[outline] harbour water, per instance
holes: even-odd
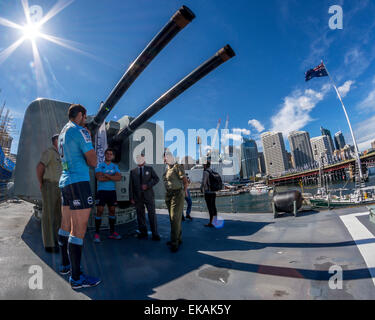
[[[272,198],[272,194],[252,195],[249,193],[243,193],[238,195],[221,197],[217,197],[216,202],[218,212],[223,213],[263,213],[272,212],[271,202]],[[342,188],[347,189],[342,191],[343,195],[351,193],[355,186],[355,182],[337,182],[329,185],[329,189],[338,189]],[[205,201],[203,197],[193,197],[193,206],[192,210],[203,212],[207,211]],[[276,191],[281,192],[291,190],[295,190],[302,191],[300,185],[290,185],[288,186],[282,186],[276,187]],[[317,192],[318,185],[308,185],[303,187],[303,192],[314,194]],[[369,180],[366,184],[366,186],[375,186],[375,175],[370,175]],[[166,208],[163,200],[157,200],[157,207],[162,208]],[[186,209],[186,202],[185,204],[185,211]]]

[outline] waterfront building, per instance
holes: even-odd
[[[320,162],[322,159],[324,163],[330,163],[332,158],[332,154],[328,136],[324,135],[323,136],[315,137],[310,139],[313,155],[315,161]]]
[[[348,160],[353,159],[355,154],[355,150],[354,146],[348,145],[349,144],[345,145],[343,149],[341,149],[341,156],[342,160]]]
[[[261,135],[266,168],[266,174],[273,176],[279,175],[289,169],[287,153],[285,147],[283,137],[281,132],[266,132]]]
[[[342,150],[335,150],[333,153],[333,159],[336,161],[341,161],[342,159]]]
[[[287,152],[288,165],[290,169],[293,168],[295,168],[294,160],[291,153],[289,152]]]
[[[320,129],[322,136],[327,136],[328,141],[330,149],[330,153],[332,154],[335,149],[335,148],[332,138],[330,130],[326,129],[322,127],[320,127]]]
[[[340,150],[344,148],[346,144],[345,139],[341,131],[340,131],[336,133],[334,137],[335,142],[336,150]]]
[[[258,165],[259,171],[261,174],[265,174],[266,172],[265,161],[264,157],[264,153],[262,152],[258,152]]]
[[[181,163],[184,167],[185,170],[189,170],[193,167],[195,166],[197,161],[195,160],[190,156],[187,156],[187,155],[181,159]]]
[[[304,131],[294,131],[289,134],[288,139],[291,152],[292,156],[293,163],[295,168],[302,168],[306,165],[308,165],[312,163],[314,159],[313,157],[309,133]]]
[[[258,163],[258,149],[255,140],[244,138],[243,137],[243,142],[241,145],[241,174],[243,178],[248,178],[253,177],[259,172]]]

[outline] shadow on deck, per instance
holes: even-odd
[[[183,221],[183,243],[177,253],[171,253],[166,245],[169,236],[170,228],[168,215],[158,214],[159,231],[162,237],[160,243],[150,240],[140,240],[131,235],[126,236],[121,240],[108,240],[106,231],[102,232],[102,243],[97,244],[92,241],[94,231],[89,231],[86,235],[83,252],[82,265],[86,273],[102,278],[102,282],[99,286],[80,291],[92,299],[151,299],[157,288],[198,269],[204,265],[208,265],[229,270],[236,270],[259,274],[302,279],[326,281],[331,277],[327,270],[313,270],[257,264],[249,262],[243,263],[219,258],[203,253],[207,251],[242,251],[261,250],[268,247],[299,248],[313,248],[354,246],[355,242],[351,241],[332,243],[267,243],[230,239],[230,237],[251,236],[273,222],[261,222],[238,220],[226,220],[224,228],[214,229],[203,227],[207,220],[196,216],[193,221]],[[31,249],[37,255],[59,275],[57,270],[60,263],[60,254],[53,254],[44,252],[41,236],[40,224],[32,217],[27,224],[22,235],[22,239]],[[349,280],[371,278],[368,268],[343,271],[344,280]],[[129,229],[125,226],[121,226],[116,230],[121,234],[127,234]],[[238,299],[238,293],[233,291],[233,299]],[[308,215],[316,212],[304,212],[300,215]],[[215,293],[212,293],[212,299],[215,299]]]

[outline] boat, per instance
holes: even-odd
[[[346,189],[331,190],[327,193],[323,195],[319,194],[313,196],[309,199],[311,203],[314,207],[327,207],[332,208],[350,206],[355,206],[371,204],[375,203],[375,185],[370,187],[358,188],[351,193],[346,195],[342,195],[342,191]],[[340,195],[331,194],[336,191],[340,191]]]
[[[263,184],[255,184],[249,189],[249,193],[253,195],[260,195],[267,194],[273,189]]]

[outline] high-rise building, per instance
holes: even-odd
[[[258,149],[255,140],[244,138],[243,137],[243,142],[241,145],[241,167],[242,177],[244,178],[248,178],[253,177],[259,172],[258,165]]]
[[[262,152],[258,152],[258,164],[259,172],[263,174],[267,173],[266,172],[266,168],[265,164],[264,153]]]
[[[331,154],[332,154],[335,149],[335,148],[332,138],[330,130],[326,129],[322,127],[320,127],[321,132],[322,136],[327,136]]]
[[[288,139],[294,165],[295,168],[303,167],[308,164],[312,163],[314,159],[313,157],[309,133],[302,131],[294,131],[289,134]]]
[[[345,139],[341,131],[340,131],[336,133],[334,137],[336,149],[339,150],[343,149],[344,148],[346,144]]]
[[[269,175],[277,175],[289,169],[287,153],[285,147],[283,137],[281,132],[266,132],[261,135],[263,147],[266,167],[266,173]]]
[[[321,158],[326,163],[330,162],[332,158],[332,154],[328,136],[322,135],[324,136],[315,137],[310,140],[312,148],[313,156],[315,161],[320,162]]]
[[[295,168],[295,166],[293,158],[291,153],[289,152],[287,152],[288,166],[290,168]]]
[[[375,149],[375,141],[371,142],[371,148],[374,149]]]

